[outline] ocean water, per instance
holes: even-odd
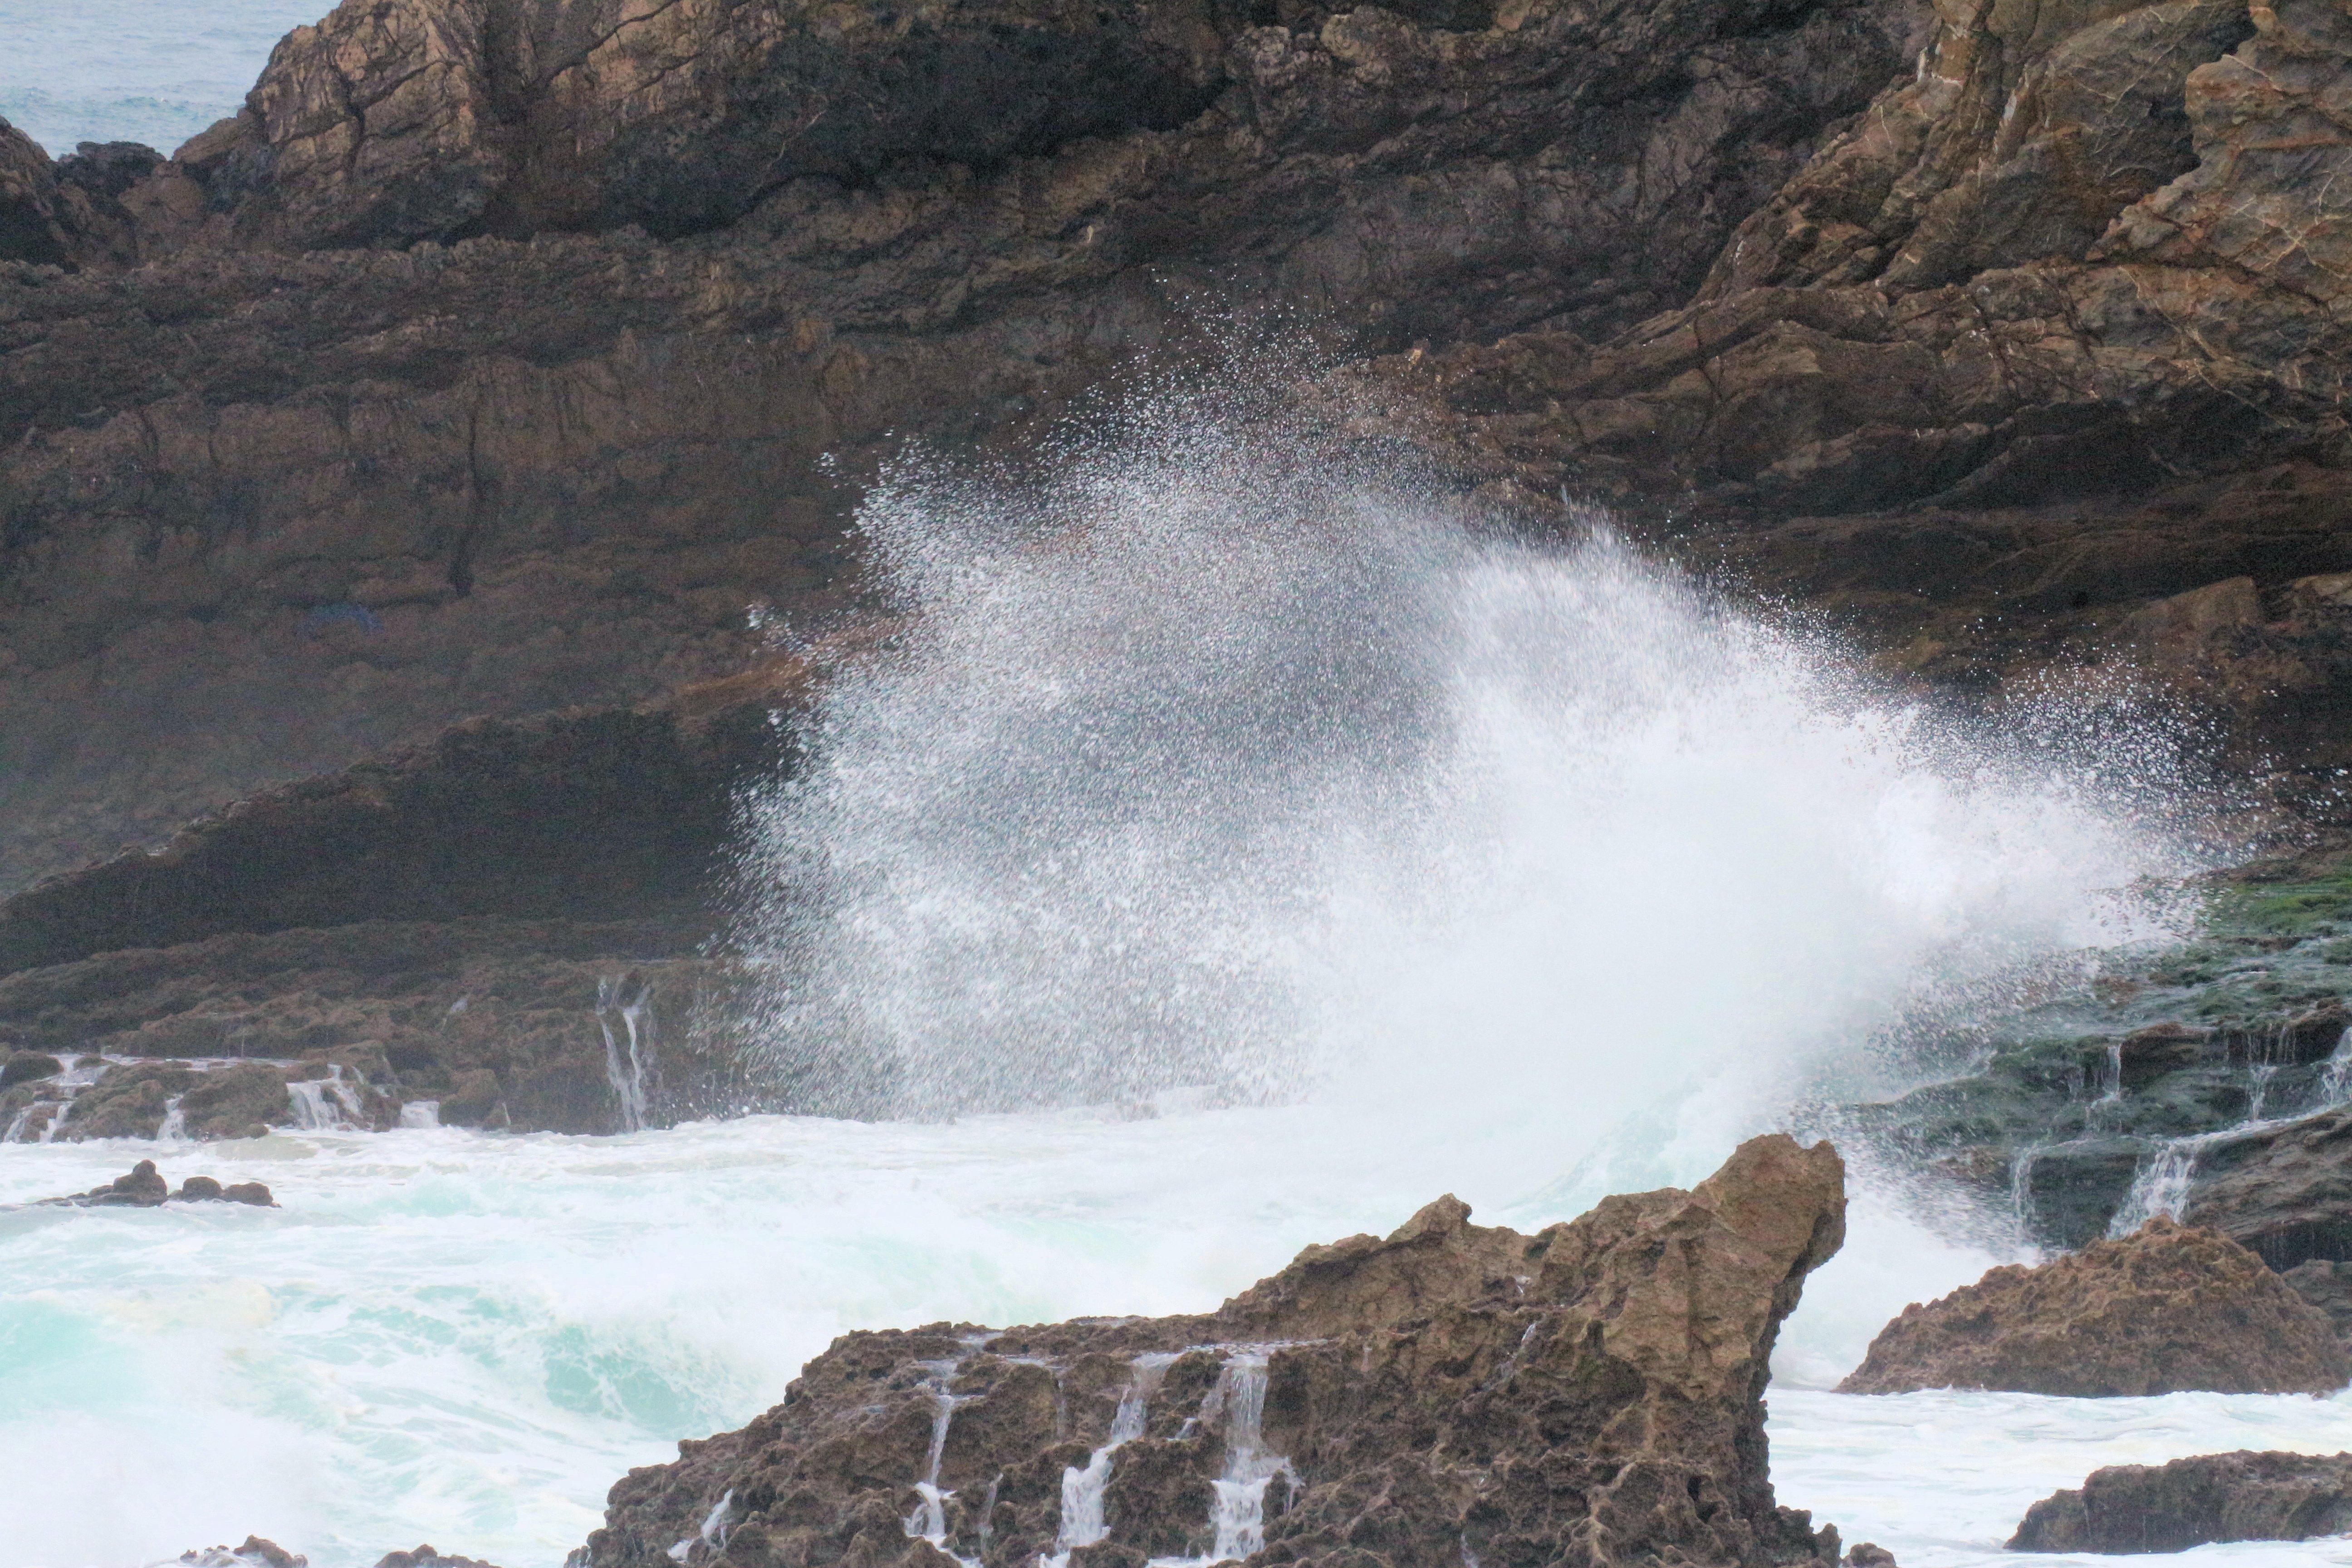
[[[292,27],[315,22],[331,7],[328,0],[0,0],[0,114],[56,157],[67,156],[82,142],[135,141],[169,154],[182,142],[237,110],[278,41]]]
[[[800,1363],[845,1329],[951,1320],[992,1323],[1207,1308],[1315,1240],[1394,1226],[1428,1196],[1445,1152],[1352,1135],[1328,1114],[1300,1107],[1192,1111],[1130,1121],[1108,1112],[1027,1113],[923,1126],[762,1117],[602,1140],[446,1131],[301,1135],[162,1152],[163,1170],[269,1181],[284,1206],[273,1211],[220,1205],[144,1212],[31,1210],[0,1215],[0,1473],[39,1482],[0,1488],[0,1561],[15,1568],[128,1568],[257,1531],[307,1552],[319,1568],[368,1568],[383,1551],[427,1541],[516,1568],[551,1568],[598,1522],[604,1490],[629,1467],[672,1458],[672,1440],[735,1426],[777,1399]],[[1990,1568],[2027,1504],[2098,1467],[2244,1446],[2331,1452],[2352,1446],[2352,1400],[2200,1395],[2104,1402],[1949,1393],[1870,1399],[1821,1392],[1902,1302],[1964,1283],[1994,1260],[1864,1200],[1844,1254],[1814,1277],[1778,1353],[1771,1435],[1780,1498],[1895,1550],[1907,1568]],[[152,1145],[0,1146],[0,1203],[97,1184]],[[2311,1563],[2352,1562],[2352,1542],[2200,1550],[2196,1562]],[[1466,1185],[1482,1220],[1535,1225],[1568,1204]]]

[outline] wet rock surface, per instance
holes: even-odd
[[[2298,1541],[2352,1532],[2352,1453],[2326,1456],[2243,1451],[2184,1458],[2160,1466],[2119,1466],[2095,1470],[2078,1489],[2063,1490],[2033,1505],[2007,1546],[2013,1552],[2143,1553],[2180,1552],[2207,1543],[2251,1541]]]
[[[437,1552],[429,1543],[409,1550],[388,1552],[375,1564],[375,1568],[497,1568],[494,1564],[478,1559]]]
[[[117,1207],[158,1207],[169,1202],[226,1202],[257,1206],[278,1206],[267,1184],[257,1182],[224,1184],[210,1176],[196,1175],[185,1178],[177,1191],[173,1190],[153,1162],[142,1160],[130,1172],[109,1184],[79,1194],[43,1201],[35,1206]]]
[[[1979,1389],[2078,1396],[2146,1395],[2195,1390],[2226,1393],[2334,1393],[2352,1379],[2352,1352],[2336,1337],[2332,1321],[2250,1253],[2221,1235],[2156,1218],[2126,1239],[2100,1241],[2037,1267],[2006,1266],[1935,1302],[1911,1305],[1874,1338],[1862,1364],[1839,1385],[1840,1393],[1887,1394],[1935,1388]]]
[[[737,1564],[812,1561],[945,1563],[951,1555],[1001,1568],[1048,1560],[1136,1565],[1150,1555],[1256,1555],[1265,1563],[1404,1563],[1497,1561],[1829,1563],[1840,1556],[1835,1532],[1776,1504],[1768,1474],[1761,1396],[1777,1326],[1843,1235],[1843,1167],[1834,1151],[1777,1136],[1752,1141],[1697,1189],[1610,1197],[1582,1218],[1529,1236],[1472,1225],[1457,1200],[1435,1202],[1391,1236],[1311,1247],[1284,1271],[1198,1318],[1098,1320],[1001,1331],[960,1325],[846,1335],[806,1367],[781,1405],[740,1431],[683,1444],[677,1462],[635,1470],[613,1489],[604,1525],[576,1557],[589,1568],[655,1568],[682,1560]]]
[[[184,1552],[178,1561],[191,1568],[308,1568],[308,1557],[288,1551],[268,1539],[249,1535],[239,1547],[218,1546]]]
[[[2336,859],[2220,889],[2204,933],[2158,954],[2114,953],[2089,974],[2049,985],[2030,1007],[1986,1008],[1954,1025],[1927,1021],[1907,1044],[1907,1069],[1939,1080],[1888,1101],[1843,1108],[1827,1126],[1907,1166],[1935,1169],[2012,1214],[2027,1235],[2044,1247],[2073,1248],[2160,1213],[2225,1231],[2281,1269],[2310,1258],[2352,1260],[2352,1240],[2330,1218],[2352,1194],[2336,1131],[2352,1097],[2352,1056],[2344,1033],[2352,990],[2352,886]]]

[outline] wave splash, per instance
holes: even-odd
[[[898,619],[887,641],[835,668],[805,734],[806,767],[754,803],[746,942],[770,975],[756,1032],[770,1067],[830,1110],[922,1117],[1193,1093],[1214,1102],[1316,1101],[1350,1122],[1481,1149],[1528,1190],[1611,1142],[1641,1148],[1660,1179],[1709,1168],[1728,1140],[1809,1094],[1883,1087],[1888,1066],[1861,1047],[1909,1010],[2061,954],[2172,932],[2189,907],[2171,889],[2197,858],[2172,825],[2181,739],[2161,718],[2053,702],[1971,722],[1896,691],[1817,628],[1738,612],[1622,542],[1596,510],[1573,514],[1570,542],[1535,542],[1483,527],[1440,478],[1255,387],[1163,387],[1062,433],[1025,473],[912,453],[884,476],[858,523]]]

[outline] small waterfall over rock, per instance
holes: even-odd
[[[1295,1486],[1297,1480],[1287,1458],[1266,1451],[1263,1426],[1270,1351],[1279,1346],[1244,1346],[1229,1351],[1213,1398],[1223,1426],[1226,1456],[1223,1473],[1215,1479],[1210,1521],[1213,1542],[1207,1554],[1197,1558],[1154,1558],[1147,1568],[1206,1568],[1207,1564],[1244,1559],[1264,1549],[1266,1492],[1277,1477]]]
[[[346,1079],[344,1066],[339,1062],[330,1062],[325,1078],[302,1078],[288,1082],[298,1130],[311,1131],[362,1131],[369,1126],[365,1107],[360,1095]]]
[[[1153,1352],[1135,1357],[1129,1384],[1118,1404],[1106,1442],[1095,1449],[1084,1468],[1065,1468],[1061,1486],[1061,1518],[1055,1552],[1039,1557],[1040,1568],[1068,1568],[1073,1549],[1097,1543],[1108,1535],[1103,1505],[1117,1450],[1144,1434],[1150,1396],[1168,1367],[1177,1359],[1173,1353]]]
[[[647,1079],[654,1042],[653,984],[625,973],[600,980],[595,1013],[605,1047],[607,1079],[614,1095],[622,1131],[642,1131],[648,1123]]]

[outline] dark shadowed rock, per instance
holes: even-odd
[[[2284,1271],[2282,1278],[2303,1298],[2327,1314],[2335,1324],[2340,1337],[2352,1341],[2352,1262],[2311,1258]]]
[[[2352,1262],[2352,1110],[2339,1110],[2295,1121],[2221,1139],[2200,1151],[2196,1179],[2181,1217],[2189,1223],[2219,1229],[2258,1253],[2273,1268],[2285,1269],[2313,1259]]]
[[[2043,1552],[2155,1553],[2182,1552],[2206,1543],[2250,1541],[2296,1541],[2352,1532],[2352,1452],[2325,1457],[2273,1452],[2241,1451],[2179,1459],[2161,1466],[2113,1466],[2094,1472],[2078,1490],[2063,1490],[2033,1505],[2007,1545],[2012,1551]]]
[[[0,1065],[0,1090],[51,1077],[63,1070],[63,1065],[58,1058],[38,1052],[18,1052],[7,1058],[4,1065]]]
[[[1391,1235],[1309,1247],[1289,1267],[1203,1317],[1100,1320],[992,1332],[961,1325],[846,1335],[810,1363],[779,1405],[740,1431],[683,1445],[677,1463],[636,1470],[618,1484],[582,1560],[592,1568],[664,1568],[677,1550],[724,1534],[730,1560],[944,1563],[946,1552],[1011,1568],[1055,1551],[1067,1474],[1104,1472],[1105,1537],[1067,1545],[1100,1565],[1208,1552],[1213,1481],[1223,1476],[1265,1488],[1263,1562],[1340,1565],[1509,1560],[1788,1564],[1835,1562],[1836,1533],[1776,1504],[1768,1474],[1762,1395],[1777,1327],[1843,1235],[1843,1167],[1833,1150],[1777,1136],[1752,1141],[1698,1188],[1611,1197],[1580,1219],[1529,1236],[1469,1225],[1465,1205],[1442,1198]],[[1121,1402],[1130,1403],[1133,1436],[1105,1452]],[[949,1491],[929,1531],[919,1482]],[[940,1544],[908,1535],[909,1512]],[[943,1396],[955,1403],[934,1448]]]
[[[2352,1379],[2352,1357],[2325,1314],[2305,1300],[2251,1253],[2216,1232],[2184,1227],[2159,1217],[2126,1239],[2100,1241],[2037,1267],[2006,1266],[1929,1305],[1911,1304],[1873,1341],[1863,1364],[1839,1385],[1842,1393],[1885,1394],[1945,1387],[2093,1396],[2141,1395],[2190,1390],[2232,1393],[2333,1393]]]

